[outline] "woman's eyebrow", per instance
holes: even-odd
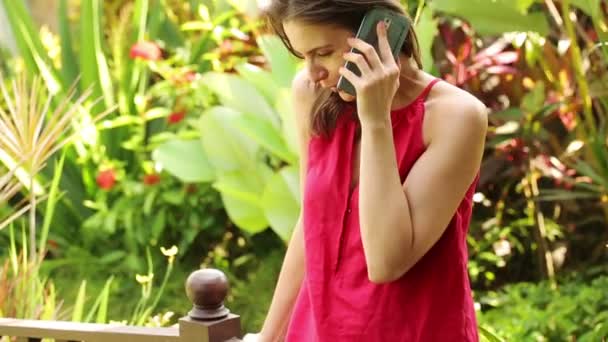
[[[320,49],[326,48],[329,47],[333,46],[331,44],[327,44],[327,45],[317,47],[312,49],[307,52],[306,53],[306,54],[310,54]]]

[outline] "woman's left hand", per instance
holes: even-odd
[[[356,90],[356,96],[359,118],[362,125],[384,123],[390,119],[390,111],[394,96],[399,86],[400,65],[398,60],[393,57],[388,40],[386,27],[384,22],[379,22],[377,28],[380,57],[373,46],[357,38],[349,38],[347,43],[364,54],[348,52],[344,55],[345,60],[355,63],[361,72],[361,77],[342,66],[338,72],[351,82]]]

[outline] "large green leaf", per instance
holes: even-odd
[[[278,37],[274,35],[263,35],[257,38],[258,44],[266,57],[269,60],[273,77],[278,85],[282,87],[290,87],[298,68],[298,60],[286,49],[284,45]]]
[[[235,117],[235,126],[263,147],[284,161],[291,164],[297,162],[297,156],[290,151],[283,138],[281,131],[270,125],[267,121],[261,120],[257,117],[250,114],[241,113],[241,114]]]
[[[164,169],[184,182],[207,182],[215,180],[215,173],[212,166],[207,157],[199,140],[170,140],[159,146],[152,154],[154,160],[160,163]]]
[[[293,104],[292,93],[291,89],[283,88],[277,94],[275,107],[281,119],[282,123],[283,138],[286,142],[293,153],[299,156],[299,145],[297,135],[297,127]]]
[[[584,12],[591,17],[596,18],[601,12],[601,7],[600,0],[570,0],[571,5],[575,6],[579,8]]]
[[[268,223],[261,202],[262,191],[267,179],[273,174],[264,164],[261,164],[252,169],[244,169],[232,172],[226,172],[218,175],[218,181],[212,186],[220,192],[224,206],[231,220],[240,228],[253,234],[260,232],[268,227]]]
[[[241,13],[245,14],[249,17],[257,17],[259,14],[259,9],[258,4],[256,0],[227,0],[227,2],[231,4],[234,7]]]
[[[488,35],[493,35],[516,31],[525,32],[530,31],[545,35],[549,33],[549,26],[545,13],[539,12],[523,13],[522,9],[527,9],[527,2],[507,0],[471,0],[465,1],[443,0],[435,0],[430,3],[436,10],[464,18],[470,22],[478,33]]]
[[[267,102],[272,104],[275,100],[278,92],[280,88],[269,72],[255,65],[244,63],[236,66],[236,69],[243,78],[254,86],[263,95]]]
[[[432,8],[427,6],[422,12],[419,21],[416,26],[416,31],[418,38],[423,66],[424,70],[428,72],[432,70],[433,66],[433,57],[431,49],[432,49],[433,42],[438,33],[437,22],[433,17],[433,13]]]
[[[214,107],[204,112],[199,122],[199,126],[203,148],[210,162],[218,172],[228,172],[243,169],[252,169],[255,164],[255,154],[258,149],[258,145],[250,138],[245,135],[236,128],[234,123],[238,118],[242,114],[232,109],[225,107]]]
[[[243,79],[235,75],[218,73],[219,72],[208,72],[202,76],[202,82],[214,92],[219,97],[222,104],[243,113],[250,113],[266,120],[276,127],[280,126],[278,118],[272,107],[268,103],[264,97],[260,94],[254,86]]]
[[[59,29],[61,48],[61,59],[62,63],[61,74],[63,78],[63,84],[65,85],[72,84],[77,78],[80,73],[77,58],[73,48],[70,23],[68,16],[68,0],[60,0],[59,7],[59,13],[58,17],[59,23]]]
[[[287,167],[274,175],[269,181],[262,197],[262,205],[266,216],[272,228],[284,241],[288,241],[299,216],[300,208],[299,202],[298,167]]]
[[[91,86],[93,89],[92,99],[103,97],[106,108],[112,107],[115,103],[114,98],[113,86],[104,52],[102,46],[101,8],[99,0],[90,0],[81,2],[81,41],[80,50],[82,78],[82,82],[83,90]],[[100,102],[93,110],[100,113],[103,109],[103,107]]]

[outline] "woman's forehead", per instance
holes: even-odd
[[[283,26],[286,34],[293,47],[299,52],[304,53],[312,49],[341,41],[349,34],[348,30],[332,25],[311,23],[295,20],[284,21]]]

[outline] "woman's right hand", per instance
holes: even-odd
[[[271,342],[271,340],[267,338],[263,337],[264,336],[260,333],[247,333],[243,338],[242,342]]]
[[[260,342],[259,333],[249,333],[245,335],[242,340],[244,342]]]

